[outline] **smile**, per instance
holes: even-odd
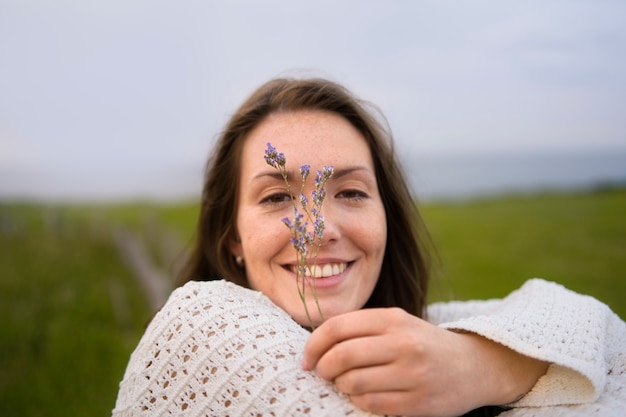
[[[306,269],[305,274],[306,277],[323,278],[341,274],[347,267],[347,263],[328,263],[330,264],[318,265],[313,265],[309,268]],[[293,273],[297,273],[297,267],[292,265],[291,269]]]

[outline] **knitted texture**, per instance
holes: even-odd
[[[533,416],[585,416],[594,415],[623,417],[626,413],[626,324],[605,305],[591,297],[574,293],[557,284],[534,278],[502,300],[439,303],[429,307],[429,319],[450,330],[477,333],[525,355],[551,363],[547,372],[527,395],[512,405],[516,409],[500,414],[508,417]]]
[[[113,416],[362,416],[371,415],[358,409],[330,383],[324,381],[312,372],[303,371],[301,366],[302,354],[309,333],[261,293],[245,289],[225,281],[189,282],[173,292],[163,309],[155,316],[131,357],[120,388]],[[626,324],[597,300],[571,292],[558,285],[540,280],[532,280],[503,300],[439,303],[429,307],[429,320],[453,331],[475,332],[520,352],[552,363],[546,375],[540,379],[531,392],[499,416],[506,417],[551,416],[623,416],[626,408]]]
[[[302,353],[309,333],[260,293],[248,290],[225,281],[191,282],[174,291],[164,308],[155,316],[131,357],[122,382],[113,416],[362,416],[371,415],[356,408],[329,383],[324,381],[313,373],[302,370]]]

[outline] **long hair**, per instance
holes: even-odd
[[[249,288],[244,269],[238,266],[229,250],[229,242],[237,235],[236,222],[242,149],[247,135],[270,114],[303,110],[317,110],[335,113],[348,121],[364,136],[373,158],[376,178],[387,219],[387,241],[380,274],[375,287],[365,307],[400,307],[413,314],[423,317],[430,271],[428,246],[429,238],[394,151],[392,136],[385,119],[372,105],[357,98],[342,86],[334,82],[317,78],[300,79],[282,78],[269,81],[256,90],[233,115],[218,139],[214,150],[206,165],[200,212],[195,243],[188,260],[179,277],[179,285],[191,280],[204,280],[225,279]]]

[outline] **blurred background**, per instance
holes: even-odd
[[[376,104],[387,118],[440,258],[431,300],[502,297],[533,276],[542,276],[596,297],[626,318],[626,113],[626,3],[619,1],[529,1],[514,5],[493,0],[472,2],[355,0],[310,2],[268,1],[78,1],[0,0],[0,415],[109,415],[128,357],[142,334],[144,324],[169,292],[193,234],[204,165],[214,140],[229,116],[251,91],[272,77],[310,75],[326,77],[342,83],[361,97]]]

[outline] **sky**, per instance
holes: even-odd
[[[376,104],[387,118],[395,136],[398,151],[406,158],[520,153],[609,151],[626,147],[626,3],[621,0],[566,0],[510,2],[496,0],[471,2],[388,0],[299,1],[125,0],[90,1],[0,0],[0,198],[73,199],[179,198],[199,195],[204,164],[218,133],[239,104],[261,83],[280,75],[310,75],[326,77],[344,84],[360,97]]]

